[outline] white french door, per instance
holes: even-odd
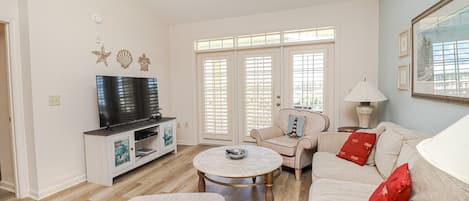
[[[333,44],[329,45],[315,45],[295,46],[209,53],[198,54],[199,106],[199,141],[203,143],[224,144],[238,144],[255,141],[249,135],[252,129],[272,126],[274,118],[280,108],[300,108],[325,113],[329,115],[333,114],[332,105],[334,104],[332,78],[333,80]]]
[[[233,103],[235,98],[233,86],[234,73],[233,52],[228,52],[224,53],[198,54],[198,61],[199,99],[199,131],[201,140],[218,140],[233,141],[234,125],[234,120],[233,116],[234,112],[234,108]]]
[[[250,136],[250,131],[255,128],[263,128],[272,126],[273,119],[280,107],[280,74],[280,48],[273,48],[271,49],[247,50],[238,52],[237,56],[238,60],[238,73],[237,80],[239,84],[238,91],[238,116],[239,128],[242,129],[238,131],[239,141],[240,143],[253,140]]]
[[[326,44],[324,45],[316,45],[294,46],[284,48],[284,66],[282,74],[283,88],[282,86],[283,97],[282,101],[286,107],[290,107],[300,109],[304,109],[324,113],[330,116],[334,113],[333,109],[334,101],[334,93],[333,80],[334,76],[333,59],[333,44]]]

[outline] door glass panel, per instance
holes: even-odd
[[[300,109],[306,109],[320,112],[324,112],[324,61],[325,57],[323,52],[318,52],[314,53],[301,53],[292,55],[293,65],[292,64],[293,70],[293,107]]]

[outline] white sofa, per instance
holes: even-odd
[[[375,129],[365,130],[365,131],[378,133],[378,139],[374,149],[369,158],[366,166],[360,166],[348,161],[336,157],[337,153],[350,134],[344,133],[325,133],[319,137],[318,148],[318,152],[314,154],[313,158],[312,171],[313,182],[310,190],[309,201],[368,201],[370,196],[381,182],[391,174],[394,169],[405,163],[409,163],[411,169],[411,173],[413,189],[412,196],[410,200],[415,201],[450,201],[469,200],[469,185],[463,183],[436,169],[421,158],[415,147],[420,141],[431,136],[419,132],[406,129],[392,123],[386,122],[381,124]]]

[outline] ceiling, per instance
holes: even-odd
[[[337,1],[341,0],[145,0],[154,10],[161,21],[170,24],[178,24],[217,19],[241,16],[285,10],[311,6],[319,3]]]

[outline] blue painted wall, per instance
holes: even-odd
[[[447,127],[460,118],[469,113],[469,104],[464,104],[411,97],[411,91],[399,91],[397,88],[397,69],[399,65],[411,63],[411,57],[399,59],[398,48],[398,34],[411,27],[411,20],[425,10],[439,1],[437,0],[379,0],[380,18],[379,22],[380,26],[379,80],[379,88],[390,100],[380,105],[379,116],[380,121],[391,121],[399,124],[405,127],[435,134]]]

